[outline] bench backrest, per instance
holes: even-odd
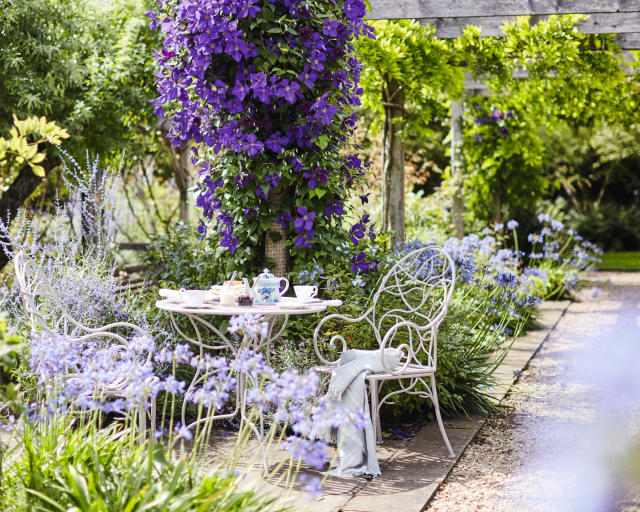
[[[14,260],[15,277],[19,288],[22,304],[32,330],[44,330],[53,333],[53,331],[49,328],[45,319],[39,310],[37,302],[38,290],[42,283],[39,277],[39,271],[33,267],[29,258],[21,251],[15,253]]]
[[[455,266],[449,255],[440,247],[432,245],[412,251],[401,258],[384,277],[373,299],[373,304],[369,311],[369,321],[376,329],[380,341],[395,324],[403,324],[402,328],[398,328],[383,348],[397,347],[403,344],[410,349],[409,363],[436,367],[437,357],[437,329],[446,314],[455,286]]]

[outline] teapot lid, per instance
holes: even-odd
[[[273,279],[276,277],[272,274],[271,274],[268,268],[265,268],[262,273],[258,276],[258,278],[267,279]]]

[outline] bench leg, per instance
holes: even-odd
[[[440,412],[439,404],[436,387],[435,376],[431,374],[430,378],[431,382],[431,388],[432,400],[435,410],[436,417],[442,437],[449,452],[450,457],[454,459],[455,455],[447,436],[443,423]]]
[[[370,412],[372,421],[372,425],[377,444],[383,444],[379,414],[378,381],[371,379],[369,382],[371,408]]]

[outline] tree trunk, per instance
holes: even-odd
[[[163,143],[170,156],[172,170],[179,193],[179,202],[180,220],[187,226],[189,222],[189,215],[188,192],[190,184],[189,155],[190,144],[180,148],[175,148],[168,139],[163,138]]]
[[[453,197],[451,215],[452,222],[454,226],[456,236],[460,238],[464,237],[464,209],[463,196],[464,178],[463,173],[464,169],[463,152],[463,109],[462,102],[457,100],[451,100],[451,177],[453,188]]]
[[[500,186],[494,191],[493,200],[493,211],[494,223],[499,224],[501,221],[501,206],[502,206],[501,202],[502,190]]]
[[[404,92],[401,85],[395,80],[389,80],[386,84],[383,96],[385,100],[384,111],[384,123],[382,133],[382,190],[383,212],[383,227],[391,232],[390,242],[392,248],[405,241],[405,197],[404,150],[402,136],[402,131],[404,124]]]
[[[190,185],[190,173],[188,157],[189,153],[189,148],[185,147],[179,154],[178,165],[174,171],[179,192],[180,204],[180,219],[185,225],[189,225],[189,211],[188,192]]]
[[[285,246],[285,231],[280,224],[274,222],[265,234],[265,258],[272,274],[278,277],[284,276],[287,270],[288,254],[287,246]],[[282,204],[282,194],[272,194],[272,202],[275,204]]]
[[[6,191],[0,196],[0,218],[5,227],[9,229],[11,221],[15,218],[19,210],[26,201],[42,182],[42,179],[35,175],[29,165],[25,165],[20,170],[17,176]],[[50,171],[59,163],[55,157],[48,156],[41,164],[48,175]],[[9,257],[4,250],[0,250],[0,271],[9,261]],[[0,233],[0,240],[4,243],[10,244],[10,240],[5,237],[4,233]]]
[[[179,202],[180,220],[187,226],[189,222],[189,215],[188,192],[190,184],[190,166],[189,157],[191,145],[190,142],[179,148],[174,147],[170,140],[166,137],[169,132],[170,124],[168,119],[160,120],[157,125],[161,132],[162,136],[162,142],[170,158],[171,166],[176,184],[179,192]]]

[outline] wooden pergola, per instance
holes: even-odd
[[[622,49],[631,50],[640,49],[640,0],[621,0],[615,1],[597,0],[425,0],[371,0],[371,12],[368,19],[397,19],[410,18],[436,27],[436,36],[443,38],[454,38],[460,36],[464,28],[469,25],[480,26],[482,36],[493,37],[502,35],[501,27],[505,22],[512,21],[519,16],[533,16],[535,21],[551,15],[576,14],[585,14],[590,16],[577,25],[581,32],[595,34],[617,34],[616,41]]]
[[[615,1],[599,0],[370,0],[371,10],[367,17],[372,20],[389,19],[415,19],[424,25],[428,24],[436,27],[436,36],[445,39],[455,38],[461,35],[465,27],[470,25],[480,27],[482,37],[495,37],[503,35],[501,28],[505,22],[513,21],[519,16],[531,16],[530,23],[536,23],[552,15],[585,14],[588,18],[578,23],[577,27],[581,32],[589,34],[615,34],[615,41],[622,50],[640,50],[640,0],[619,0]],[[462,103],[452,100],[451,165],[452,177],[460,182],[462,177]],[[463,234],[462,183],[453,197],[452,218],[459,236]],[[484,85],[476,80],[470,80],[465,84],[468,89],[481,89]],[[396,197],[391,201],[393,208],[404,209],[404,201]],[[404,169],[398,169],[402,176],[390,176],[390,179],[401,179],[404,183]],[[399,212],[395,215],[401,215],[404,224],[404,213]],[[525,73],[521,78],[527,78]]]

